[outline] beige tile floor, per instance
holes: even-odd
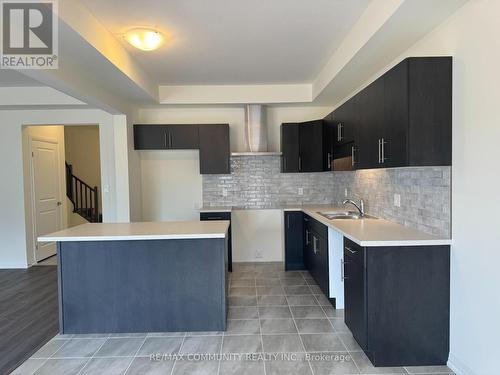
[[[378,368],[373,367],[352,336],[343,319],[343,311],[334,309],[306,271],[284,272],[281,263],[266,264],[235,264],[230,280],[228,325],[226,332],[201,332],[145,333],[101,335],[57,335],[13,373],[15,374],[128,374],[213,374],[218,375],[235,374],[262,375],[327,374],[454,374],[447,366]],[[207,354],[204,359],[200,354]]]

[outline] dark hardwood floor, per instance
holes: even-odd
[[[0,270],[0,374],[8,374],[26,360],[50,339],[58,333],[58,299],[56,266],[36,266],[25,270]]]

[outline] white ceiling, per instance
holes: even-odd
[[[80,0],[112,34],[121,35],[130,28],[142,26],[155,27],[172,38],[168,44],[155,52],[143,52],[126,46],[155,82],[160,85],[256,84],[297,83],[311,82],[329,59],[366,7],[370,0],[142,0]]]

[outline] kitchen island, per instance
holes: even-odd
[[[60,333],[67,334],[188,331],[222,331],[226,329],[227,263],[227,233],[229,221],[208,222],[182,222],[119,223],[115,224],[89,223],[37,238],[41,242],[57,242]]]

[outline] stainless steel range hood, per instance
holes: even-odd
[[[258,155],[266,156],[267,155],[280,155],[280,152],[268,152],[268,144],[267,140],[268,136],[267,129],[267,115],[265,106],[259,104],[245,105],[245,130],[246,152],[238,152],[232,153],[233,156]]]

